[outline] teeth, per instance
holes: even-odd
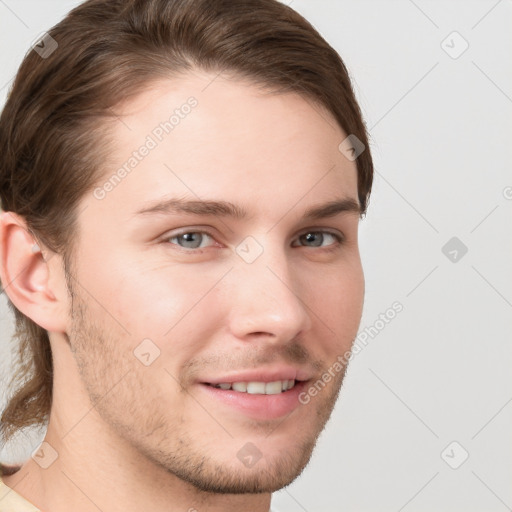
[[[246,392],[247,390],[247,383],[245,382],[234,382],[232,385],[232,389],[239,392]]]
[[[270,394],[280,394],[282,391],[282,381],[274,381],[276,382],[271,382],[266,384],[265,387],[265,394],[269,395]]]
[[[295,384],[295,380],[284,380],[265,383],[266,382],[244,382],[222,383],[213,385],[213,387],[225,390],[233,389],[234,391],[241,392],[245,392],[251,394],[265,394],[270,395],[279,394],[293,388]]]
[[[252,394],[265,394],[265,388],[266,386],[264,382],[249,382],[247,385],[247,393]]]

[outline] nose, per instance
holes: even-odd
[[[266,251],[255,261],[250,264],[243,261],[238,261],[230,276],[230,289],[231,293],[228,322],[232,334],[241,340],[252,341],[257,339],[277,343],[286,343],[301,335],[311,328],[311,312],[305,290],[283,253],[271,255]]]

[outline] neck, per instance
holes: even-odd
[[[101,510],[132,512],[147,510],[154,512],[206,512],[250,510],[256,512],[268,512],[270,508],[271,493],[255,494],[220,494],[204,492],[153,464],[147,458],[133,458],[110,451],[107,446],[98,444],[96,436],[87,437],[80,435],[81,430],[79,426],[66,435],[60,433],[55,421],[50,420],[48,430],[40,450],[22,466],[20,470],[11,475],[5,475],[1,478],[5,484],[41,510],[52,512],[97,512]],[[54,456],[54,449],[58,456],[47,469],[42,467],[33,459],[49,460]]]

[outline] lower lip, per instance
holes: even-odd
[[[205,384],[200,384],[201,390],[210,397],[223,403],[233,408],[254,419],[261,420],[277,419],[288,415],[296,409],[300,404],[298,398],[300,393],[306,386],[306,381],[302,382],[297,382],[293,388],[279,394],[270,395],[260,394],[252,394],[230,390],[224,390]]]

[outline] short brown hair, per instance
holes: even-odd
[[[211,72],[226,71],[276,93],[296,92],[330,112],[347,135],[354,135],[367,147],[357,158],[359,202],[365,213],[373,179],[373,166],[366,128],[346,67],[338,54],[304,18],[288,6],[275,0],[89,0],[74,9],[47,33],[59,46],[49,55],[42,56],[34,50],[28,52],[19,69],[0,118],[0,197],[2,209],[22,215],[35,239],[68,261],[76,233],[77,203],[92,188],[104,172],[108,146],[103,131],[107,120],[114,116],[114,107],[143,91],[150,81],[177,76],[195,68]],[[0,434],[6,443],[20,429],[35,425],[44,425],[48,419],[52,400],[53,366],[48,333],[21,312],[9,301],[16,323],[18,370],[10,382],[12,395],[0,418]]]

